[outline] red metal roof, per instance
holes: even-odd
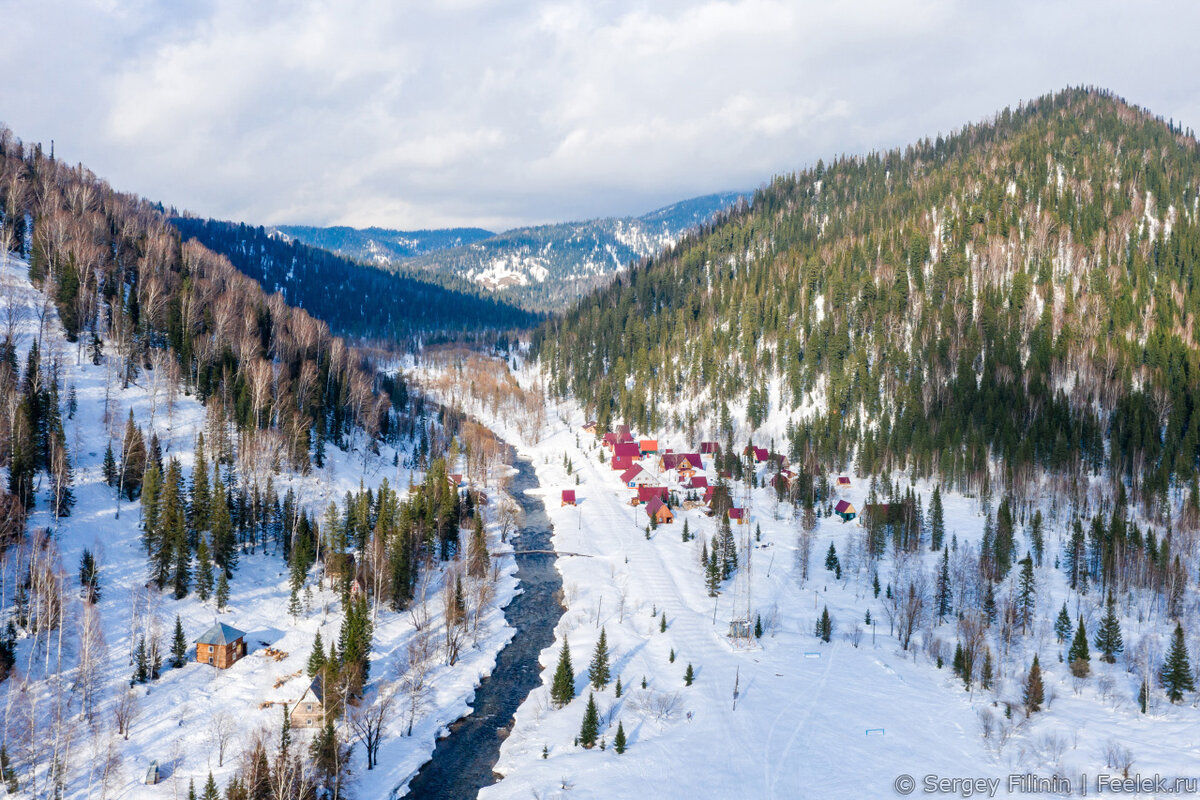
[[[639,503],[644,503],[656,498],[666,499],[668,490],[664,487],[643,486],[637,488],[637,495]]]
[[[613,451],[615,456],[641,457],[641,450],[636,442],[629,441],[627,442],[618,442],[615,446]]]
[[[562,502],[568,502],[574,504],[576,499],[576,495],[575,490],[562,490]]]

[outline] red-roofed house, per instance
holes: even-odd
[[[460,474],[449,474],[447,477],[449,482],[452,486],[457,487],[461,486],[463,481],[463,476]]]
[[[837,488],[849,488],[851,485],[851,479],[847,476],[839,476],[836,481]]]
[[[627,442],[618,442],[615,446],[613,452],[615,457],[627,457],[635,461],[641,459],[641,452],[637,443],[632,441]]]
[[[636,488],[640,486],[657,485],[659,481],[657,476],[645,469],[640,464],[636,464],[621,475],[621,480],[628,488]]]
[[[623,443],[634,442],[634,438],[632,436],[631,431],[628,425],[623,424],[617,426],[617,443]]]
[[[616,471],[624,471],[629,469],[634,466],[634,462],[632,458],[628,456],[620,456],[614,455],[611,460],[611,468]]]
[[[700,455],[717,455],[720,451],[720,446],[718,442],[712,441],[701,442],[700,447]]]
[[[852,504],[845,500],[839,500],[834,509],[835,513],[845,521],[852,521],[856,516],[856,510]]]
[[[684,484],[684,488],[693,490],[709,488],[707,477],[701,476],[693,476],[689,481]]]
[[[658,450],[658,441],[655,439],[643,439],[639,441],[639,448],[642,455],[651,454],[657,454]]]
[[[564,506],[576,506],[576,494],[575,490],[562,490],[562,498],[561,505]]]
[[[747,516],[744,508],[730,508],[728,512],[728,516],[731,521],[736,521],[738,525],[745,524]]]
[[[662,470],[676,470],[680,480],[693,477],[697,471],[704,470],[700,455],[695,453],[665,453],[660,458],[660,466]]]
[[[583,426],[583,430],[588,433],[595,434],[597,427],[597,423],[594,421],[589,421]]]
[[[637,492],[631,503],[635,505],[646,503],[655,498],[659,498],[664,501],[667,499],[668,491],[666,487],[652,486],[643,486],[637,488]]]
[[[656,497],[647,503],[646,510],[647,515],[659,524],[668,524],[673,522],[674,517],[672,512],[662,500]]]
[[[743,455],[752,455],[756,463],[761,463],[767,461],[769,457],[769,452],[764,448],[748,446],[743,452]]]
[[[606,432],[602,438],[602,444],[611,450],[617,442],[617,437],[615,433],[611,432]]]

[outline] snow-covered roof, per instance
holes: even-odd
[[[209,644],[226,645],[244,637],[245,633],[233,627],[223,623],[217,623],[196,640],[196,644]]]

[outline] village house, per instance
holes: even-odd
[[[632,499],[631,504],[636,505],[647,503],[655,498],[659,498],[664,501],[667,499],[668,491],[666,487],[656,486],[642,486],[637,488],[636,493]]]
[[[666,452],[660,458],[660,467],[661,471],[675,470],[680,481],[691,478],[699,471],[704,470],[700,455],[695,453],[676,453]]]
[[[629,426],[625,424],[617,425],[617,444],[630,443],[636,443],[633,437]]]
[[[631,441],[629,442],[619,442],[615,445],[613,450],[614,458],[628,458],[631,462],[639,460],[642,456],[640,448],[636,442]]]
[[[658,524],[668,524],[673,522],[674,516],[668,506],[658,497],[654,497],[646,504],[646,512],[648,516]]]
[[[617,435],[613,432],[606,432],[602,438],[602,442],[605,447],[611,451],[617,442]]]
[[[223,623],[217,623],[196,640],[196,661],[213,665],[220,669],[225,669],[246,655],[246,648],[244,640],[244,632]]]
[[[597,429],[597,425],[596,421],[588,421],[583,427],[583,431],[593,435]]]
[[[720,451],[720,446],[718,442],[712,441],[708,441],[706,442],[701,442],[699,451],[701,455],[717,455]]]
[[[846,500],[839,500],[834,509],[835,513],[846,522],[854,520],[857,514],[855,507]]]
[[[575,490],[562,490],[561,506],[576,506],[576,495]]]
[[[728,516],[731,522],[735,522],[740,525],[745,524],[747,517],[745,508],[730,508],[728,511]]]
[[[640,486],[650,486],[660,484],[659,477],[654,474],[639,464],[635,464],[621,475],[621,480],[628,488],[636,488]]]
[[[639,448],[642,455],[658,454],[658,441],[655,439],[641,439],[639,442]]]
[[[768,460],[769,456],[770,455],[766,449],[752,446],[747,446],[743,452],[743,456],[752,456],[756,464],[757,463],[762,463]]]
[[[839,476],[836,480],[836,484],[839,489],[851,487],[851,479],[847,476]]]
[[[449,474],[447,477],[448,482],[452,487],[457,488],[461,486],[463,481],[463,476],[460,474]]]
[[[294,705],[290,715],[291,724],[293,728],[318,728],[323,726],[325,722],[325,708],[322,676],[318,674],[311,682],[304,693]]]

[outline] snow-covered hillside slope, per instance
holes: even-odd
[[[45,530],[51,543],[31,557],[52,558],[67,599],[63,625],[36,640],[22,632],[17,641],[15,670],[0,686],[5,749],[21,786],[18,797],[50,797],[50,769],[56,753],[63,767],[63,797],[183,798],[192,779],[200,790],[211,770],[221,787],[239,764],[242,751],[261,731],[270,743],[278,740],[283,703],[294,704],[309,685],[304,669],[318,631],[327,645],[337,640],[342,614],[339,594],[321,581],[318,566],[308,575],[302,610],[295,619],[289,613],[289,568],[275,551],[241,552],[224,613],[192,594],[181,600],[148,586],[146,554],[140,539],[138,504],[117,501],[101,475],[105,446],[119,435],[131,410],[138,425],[159,435],[164,458],[178,458],[189,475],[195,439],[205,422],[205,410],[192,396],[173,395],[148,372],[127,389],[65,339],[52,305],[29,281],[25,263],[0,257],[0,318],[12,321],[22,365],[32,343],[40,339],[43,358],[58,358],[64,399],[72,388],[78,401],[74,416],[64,421],[74,465],[76,504],[70,516],[55,523],[47,510],[47,488],[42,484],[28,531]],[[517,590],[513,562],[490,521],[491,552],[501,554],[495,600],[481,617],[477,639],[468,641],[455,667],[436,656],[411,736],[406,736],[407,714],[397,713],[386,729],[377,769],[367,772],[361,747],[356,747],[352,762],[358,797],[379,798],[406,782],[429,756],[440,730],[467,711],[477,682],[493,668],[497,651],[512,637],[501,610]],[[162,651],[168,652],[177,614],[190,643],[218,621],[246,631],[247,656],[225,671],[195,661],[194,645],[183,668],[165,668],[160,679],[133,687],[135,710],[127,738],[116,733],[116,709],[129,687],[138,630],[159,635]],[[280,495],[293,488],[304,507],[317,512],[361,486],[375,487],[385,478],[396,488],[409,485],[408,470],[393,467],[393,449],[365,455],[361,437],[348,453],[330,447],[326,467],[307,476],[283,472],[272,477]],[[82,714],[80,699],[80,640],[90,613],[79,596],[78,567],[85,547],[99,562],[100,601],[94,606],[100,625],[96,711],[90,720]],[[395,679],[414,632],[412,617],[379,607],[368,690]],[[3,551],[1,604],[5,621],[12,618],[14,593],[29,564],[31,535],[24,544]],[[426,587],[434,636],[443,627],[437,595],[444,575],[435,568]],[[144,786],[147,769],[157,760],[165,786]],[[217,727],[229,731],[223,764],[218,757]],[[293,738],[307,747],[307,732],[293,731]]]
[[[717,522],[698,509],[675,508],[676,520],[647,533],[645,506],[630,506],[632,491],[619,482],[572,403],[554,407],[547,427],[526,439],[482,403],[465,406],[533,459],[554,525],[567,610],[558,627],[556,644],[542,652],[543,684],[522,706],[495,770],[506,777],[480,794],[486,800],[508,798],[892,797],[908,775],[924,795],[926,777],[997,780],[994,797],[1045,797],[1008,776],[1026,774],[1072,781],[1076,795],[1083,775],[1093,795],[1099,775],[1120,775],[1130,759],[1131,774],[1174,776],[1194,774],[1200,734],[1194,692],[1183,705],[1170,705],[1155,685],[1148,714],[1140,713],[1135,699],[1147,664],[1157,669],[1173,625],[1158,608],[1124,597],[1118,602],[1126,650],[1112,666],[1093,656],[1091,678],[1077,682],[1058,657],[1067,647],[1056,640],[1051,622],[1065,601],[1093,633],[1104,610],[1100,592],[1070,593],[1056,562],[1067,522],[1047,507],[1046,562],[1035,570],[1037,616],[1029,635],[1010,634],[1000,650],[989,633],[995,663],[992,689],[966,691],[950,665],[958,635],[956,613],[941,622],[927,609],[909,650],[902,650],[889,616],[887,594],[912,580],[931,580],[942,558],[937,552],[867,559],[861,522],[819,515],[809,557],[809,580],[802,580],[800,523],[768,487],[751,491],[748,526],[732,526],[740,547],[746,533],[751,554],[714,600],[706,592],[699,552],[717,530]],[[970,614],[961,579],[979,546],[985,520],[980,499],[943,492],[955,611]],[[577,696],[560,710],[549,700],[552,679],[563,642],[570,644]],[[1045,675],[1045,709],[1025,718],[1021,687],[1036,652]],[[751,620],[762,617],[763,637],[740,645],[727,637],[730,619],[745,616],[744,582],[749,572]],[[594,692],[587,671],[602,629],[608,638],[613,684]],[[575,746],[591,693],[598,704],[605,749]],[[862,509],[870,481],[856,478],[830,501],[843,498]],[[829,644],[814,635],[816,622],[827,606],[835,628]],[[658,447],[690,452],[699,444],[663,434]],[[950,796],[986,796],[988,784],[957,785]],[[1017,569],[996,590],[1000,606],[1013,597]],[[840,560],[841,580],[822,565],[831,544]],[[629,740],[624,755],[612,749],[619,723]],[[578,505],[559,504],[562,489],[576,490]],[[920,482],[913,487],[928,503],[933,486]],[[1030,544],[1018,534],[1018,550],[1023,555]],[[694,541],[681,541],[685,520]],[[684,685],[689,664],[696,679]]]

